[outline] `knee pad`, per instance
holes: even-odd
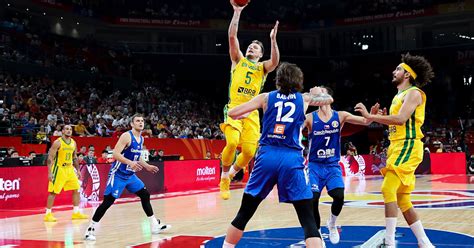
[[[343,202],[344,200],[344,188],[337,188],[330,190],[328,193],[331,198],[333,198],[334,202]]]
[[[397,194],[397,202],[398,206],[400,209],[402,213],[407,211],[408,210],[413,207],[410,197],[410,194],[402,193],[404,194]]]
[[[135,193],[140,199],[145,200],[150,200],[150,193],[146,190],[148,189],[144,188],[140,190]]]
[[[236,165],[239,168],[244,168],[250,161],[255,155],[257,148],[257,144],[255,143],[243,143],[242,146],[242,151],[237,158]]]
[[[244,193],[241,206],[237,215],[234,219],[231,224],[236,228],[242,231],[244,230],[246,225],[251,218],[255,212],[257,210],[258,206],[263,199],[255,197],[254,197],[249,194]]]
[[[114,197],[110,194],[109,195],[105,195],[102,203],[100,204],[106,209],[107,209],[111,206],[112,206],[116,198]]]
[[[321,238],[320,234],[317,228],[316,222],[313,213],[312,204],[312,200],[301,200],[299,201],[293,202],[293,205],[295,209],[298,216],[299,221],[304,231],[305,236],[305,240],[309,238],[313,238],[316,237]]]

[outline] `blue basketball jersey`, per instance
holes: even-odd
[[[302,150],[303,146],[301,142],[302,134],[302,126],[305,120],[304,101],[301,93],[297,92],[291,92],[290,94],[286,95],[277,91],[268,92],[268,105],[263,118],[263,128],[260,143],[261,146],[271,146],[284,147]]]
[[[128,147],[123,150],[121,154],[126,158],[132,161],[139,161],[141,154],[143,142],[143,138],[140,134],[140,139],[138,142],[135,138],[131,130],[127,133],[129,133],[131,137],[131,143]],[[123,164],[119,161],[115,161],[112,165],[109,175],[112,177],[112,176],[116,175],[122,178],[128,178],[134,174],[135,172],[129,165]]]
[[[322,164],[333,164],[337,163],[340,159],[340,147],[341,127],[337,111],[333,111],[333,115],[327,122],[323,122],[319,117],[316,110],[312,114],[313,119],[312,128],[311,132],[308,134],[309,144],[309,162],[314,162]]]

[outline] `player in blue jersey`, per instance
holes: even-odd
[[[276,83],[277,90],[259,95],[249,101],[230,110],[227,114],[234,119],[241,119],[246,117],[250,112],[260,108],[264,110],[263,123],[263,131],[259,142],[260,146],[256,156],[255,165],[249,180],[245,189],[240,209],[228,229],[223,247],[234,247],[241,238],[246,225],[257,209],[262,200],[270,193],[276,183],[280,202],[292,203],[296,211],[300,223],[304,230],[306,247],[321,247],[320,235],[317,229],[312,209],[312,195],[304,168],[303,146],[301,142],[302,135],[301,133],[308,105],[318,106],[331,103],[333,98],[313,97],[321,92],[320,88],[316,87],[311,90],[311,94],[301,94],[300,92],[303,88],[303,73],[295,64],[283,63],[277,68]]]
[[[170,228],[170,225],[162,224],[154,215],[150,200],[150,195],[142,181],[136,176],[135,172],[144,169],[151,173],[157,173],[159,169],[155,166],[151,165],[144,161],[141,155],[143,144],[143,137],[140,135],[144,127],[144,117],[140,114],[134,114],[131,119],[131,130],[122,134],[114,148],[113,152],[113,156],[116,161],[112,165],[110,170],[106,188],[104,195],[104,200],[95,212],[91,222],[86,232],[85,237],[86,240],[96,240],[95,233],[95,226],[104,215],[108,208],[114,203],[115,199],[119,198],[125,188],[130,192],[135,194],[140,198],[143,209],[150,220],[151,228],[153,234],[157,234]]]
[[[341,168],[339,164],[340,156],[340,145],[341,131],[345,122],[358,125],[369,125],[371,122],[362,117],[353,115],[345,111],[336,111],[331,108],[331,105],[323,105],[318,110],[306,115],[304,126],[308,128],[309,150],[308,158],[309,164],[311,189],[313,193],[313,207],[314,215],[318,229],[320,229],[320,218],[318,206],[320,195],[324,187],[326,187],[329,195],[334,199],[331,208],[331,215],[327,223],[327,226],[330,232],[329,236],[331,243],[335,244],[339,243],[339,234],[335,222],[342,209],[344,202],[344,185]],[[333,95],[332,89],[325,87],[321,87],[323,92],[331,96]],[[375,108],[371,111],[378,111]]]

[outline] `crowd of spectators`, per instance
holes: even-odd
[[[68,124],[73,125],[74,135],[81,136],[87,136],[116,137],[128,129],[130,118],[135,112],[145,113],[146,117],[146,123],[144,133],[144,137],[175,138],[222,139],[222,134],[219,129],[219,117],[211,114],[219,113],[215,104],[209,103],[194,93],[178,90],[172,87],[175,82],[172,75],[164,83],[149,82],[133,88],[130,92],[124,93],[118,90],[114,90],[110,83],[103,81],[82,83],[65,81],[56,81],[46,76],[42,77],[27,77],[19,75],[13,75],[3,71],[0,75],[0,98],[2,102],[0,109],[0,135],[22,135],[27,142],[49,143],[49,136],[61,136],[61,124]]]

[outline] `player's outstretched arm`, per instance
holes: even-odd
[[[387,125],[403,125],[408,120],[415,110],[417,106],[422,103],[422,97],[420,92],[416,90],[412,90],[405,95],[404,101],[402,105],[398,114],[396,115],[388,115],[372,114],[368,112],[364,104],[358,103],[355,107],[355,111],[360,112],[362,116],[368,119],[368,120],[376,122]]]
[[[253,111],[260,108],[264,108],[268,98],[268,93],[262,93],[247,102],[237,106],[233,108],[228,112],[228,116],[235,120],[242,119],[246,117]]]
[[[357,125],[362,125],[367,126],[371,124],[373,122],[362,116],[357,116],[345,111],[338,111],[341,124],[342,125],[347,122],[348,123],[354,124]],[[371,111],[371,114],[377,114],[377,112],[375,112]],[[375,110],[374,106],[372,109]]]
[[[308,107],[309,106],[319,106],[328,105],[332,103],[333,102],[333,98],[329,95],[323,93],[321,87],[316,86],[316,87],[311,88],[309,93],[304,93],[303,96],[305,104],[305,113]]]
[[[136,161],[130,161],[132,160],[126,158],[121,154],[124,149],[131,143],[131,137],[129,133],[130,132],[126,132],[121,135],[113,150],[113,158],[119,162],[123,164],[126,164],[130,166],[133,170],[138,171],[142,169],[142,166]]]
[[[266,75],[274,70],[275,70],[279,63],[280,59],[280,54],[276,38],[277,36],[279,21],[276,21],[274,28],[272,29],[270,34],[271,44],[271,55],[270,59],[263,62],[265,73]]]
[[[245,6],[244,7],[240,7],[235,5],[232,0],[230,0],[231,5],[233,6],[234,12],[228,31],[229,45],[229,52],[232,63],[232,69],[238,63],[243,56],[242,52],[240,51],[240,47],[239,42],[237,36],[238,29],[240,17],[241,12]]]
[[[50,148],[49,152],[48,153],[47,163],[48,171],[48,177],[49,181],[53,182],[52,167],[53,161],[55,160],[58,149],[60,148],[60,143],[61,145],[59,138],[55,140]]]

